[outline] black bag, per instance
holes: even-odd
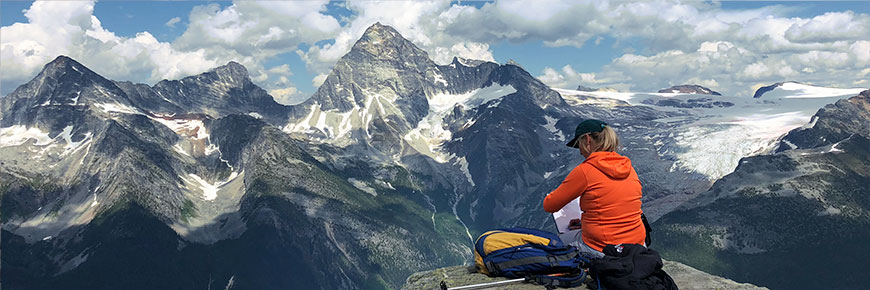
[[[622,244],[618,245],[607,245],[602,252],[606,255],[602,258],[591,261],[590,274],[598,281],[599,287],[609,290],[628,289],[652,289],[661,290],[678,289],[672,278],[662,269],[663,263],[660,256],[656,251],[637,244]]]

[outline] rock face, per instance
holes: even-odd
[[[412,274],[401,289],[414,290],[431,290],[440,289],[441,281],[447,282],[448,287],[452,287],[508,280],[507,278],[497,277],[491,277],[477,273],[469,273],[465,266],[456,266]],[[663,269],[672,277],[680,289],[754,289],[768,289],[745,283],[740,283],[724,278],[708,274],[681,263],[665,260]],[[546,289],[542,286],[528,283],[516,283],[497,287],[501,289],[521,290],[526,289]],[[588,289],[585,285],[573,288],[574,289]]]
[[[761,87],[757,89],[753,96],[753,98],[760,98],[766,93],[778,87],[782,86],[785,82],[780,82],[770,85]]]
[[[838,101],[819,110],[812,118],[809,125],[803,128],[789,132],[784,138],[777,151],[782,151],[792,149],[806,149],[819,147],[835,143],[840,140],[846,139],[855,134],[870,138],[870,90],[866,90],[851,98]]]
[[[577,89],[575,90],[580,91],[588,92],[597,91],[597,89],[589,87],[584,86],[582,85],[578,85]]]
[[[721,94],[708,88],[698,85],[676,85],[678,86],[673,86],[669,88],[659,90],[658,93],[672,93],[693,94],[719,95]]]
[[[677,99],[669,99],[653,101],[650,99],[643,100],[642,103],[651,105],[668,107],[681,108],[715,108],[713,107],[724,108],[734,106],[732,102],[714,100],[709,98],[699,98],[697,99],[689,99],[685,101]]]

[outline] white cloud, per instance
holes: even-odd
[[[811,19],[798,21],[790,26],[784,33],[785,38],[790,41],[799,43],[826,42],[841,40],[858,40],[870,38],[870,16],[866,15],[857,15],[851,11],[844,12],[830,12],[814,17]]]
[[[224,8],[214,4],[195,7],[190,13],[187,30],[172,43],[159,41],[148,31],[139,32],[133,37],[121,37],[102,27],[98,18],[93,15],[94,2],[58,1],[35,1],[25,14],[29,22],[2,27],[2,78],[3,92],[7,92],[30,79],[48,62],[61,54],[70,56],[109,79],[154,83],[162,79],[172,79],[201,73],[230,61],[237,61],[247,67],[253,81],[268,90],[288,88],[292,85],[286,77],[292,75],[287,65],[265,69],[264,62],[281,54],[295,51],[300,43],[312,43],[333,37],[340,26],[334,18],[324,14],[326,1],[280,1],[258,2],[242,1]],[[180,22],[181,18],[177,16],[164,24],[171,27]]]
[[[179,23],[181,20],[181,18],[179,17],[173,17],[165,23],[165,27],[166,26],[174,28],[175,26],[175,24]]]
[[[267,72],[273,74],[285,76],[289,76],[293,75],[288,64],[281,64],[283,65],[278,65],[268,69]]]
[[[723,10],[716,6],[697,2],[648,1],[642,2],[595,3],[586,2],[562,10],[571,11],[585,5],[592,8],[589,13],[593,18],[580,21],[584,31],[592,32],[596,37],[607,36],[619,40],[632,39],[645,45],[640,52],[635,49],[614,59],[595,73],[595,82],[583,83],[574,70],[546,68],[538,78],[554,87],[573,88],[579,83],[586,85],[595,84],[639,91],[653,91],[673,85],[689,83],[703,85],[727,94],[752,95],[754,86],[793,79],[826,86],[848,87],[863,83],[861,70],[870,65],[870,31],[870,16],[849,11],[827,13],[811,18],[788,17],[776,16],[789,9],[777,6],[741,11]],[[467,13],[468,19],[460,19],[481,28],[470,32],[473,40],[510,40],[515,37],[540,39],[552,45],[583,45],[588,35],[574,34],[575,29],[562,30],[566,38],[555,39],[548,33],[535,33],[535,29],[523,25],[521,20],[511,24],[508,20]],[[558,23],[548,23],[547,31],[559,28]],[[497,4],[475,11],[500,8]],[[498,25],[506,26],[500,31],[495,30]]]
[[[323,73],[316,75],[312,80],[312,86],[317,87],[321,86],[325,81],[328,76],[327,74]]]
[[[286,105],[294,105],[302,102],[308,98],[309,96],[301,94],[296,87],[288,87],[284,88],[278,88],[267,91],[271,95],[272,95],[276,102]]]
[[[270,91],[280,92],[281,96],[298,95],[288,77],[293,74],[286,64],[265,68],[265,61],[295,51],[315,75],[311,82],[318,87],[335,62],[346,53],[367,27],[378,21],[396,28],[401,34],[426,51],[438,63],[447,63],[455,56],[494,61],[490,45],[498,43],[541,42],[545,45],[582,47],[590,43],[598,44],[604,39],[614,39],[623,53],[596,72],[578,72],[568,63],[544,69],[539,77],[546,83],[556,87],[573,88],[579,85],[648,91],[683,83],[697,83],[727,94],[751,94],[751,88],[759,84],[790,80],[842,87],[867,83],[860,81],[868,75],[861,72],[870,66],[870,15],[848,11],[827,13],[810,18],[784,17],[792,8],[777,5],[748,10],[722,9],[717,2],[660,0],[632,2],[594,0],[537,2],[533,5],[518,1],[500,1],[476,7],[442,1],[353,1],[342,4],[354,13],[341,22],[325,13],[327,1],[240,1],[224,8],[215,4],[197,6],[188,14],[186,31],[173,43],[159,42],[146,30],[133,37],[120,37],[105,29],[93,14],[93,2],[35,2],[27,12],[28,23],[19,23],[2,28],[2,82],[19,84],[31,77],[47,62],[59,54],[70,55],[110,78],[152,82],[197,73],[232,60],[247,66],[253,80]],[[303,52],[298,46],[304,43],[311,47]]]
[[[588,87],[595,86],[598,82],[595,78],[595,73],[580,73],[574,70],[574,68],[569,65],[565,65],[560,71],[548,67],[543,70],[543,74],[537,77],[544,83],[552,87],[566,89],[576,89],[580,85]]]
[[[266,69],[264,65],[265,61],[283,54],[295,52],[301,43],[313,44],[319,41],[335,37],[341,27],[336,19],[324,14],[328,1],[237,1],[233,5],[223,8],[216,4],[195,7],[190,13],[188,29],[172,45],[185,49],[204,49],[207,56],[222,59],[233,59],[246,66],[256,82],[268,90],[281,90],[283,96],[288,96],[287,86],[292,85],[286,77],[292,75],[289,65],[283,65]]]
[[[206,56],[204,49],[188,50],[176,50],[169,43],[159,42],[149,32],[140,32],[133,38],[120,37],[102,27],[101,22],[93,14],[94,2],[58,1],[45,2],[36,0],[26,12],[28,23],[18,23],[0,28],[2,52],[2,79],[5,92],[12,91],[11,86],[17,86],[29,80],[47,63],[59,55],[68,55],[106,77],[111,79],[155,82],[165,78],[174,78],[199,73],[221,64],[218,59]]]
[[[460,43],[457,43],[450,47],[436,47],[434,50],[430,52],[430,56],[436,63],[444,65],[445,64],[449,64],[452,60],[454,56],[463,57],[461,58],[489,61],[495,62],[493,55],[489,48],[489,45],[484,43],[468,42],[464,42]]]

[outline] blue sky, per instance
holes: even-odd
[[[270,8],[274,10],[288,9],[286,17],[297,17],[291,22],[277,17],[271,25],[287,36],[291,30],[298,36],[281,39],[272,47],[247,45],[239,38],[225,37],[239,29],[243,30],[241,38],[267,35],[266,19],[245,19],[254,15],[270,15],[260,6],[222,1],[201,2],[189,1],[155,2],[126,1],[103,1],[81,9],[81,13],[89,13],[98,19],[102,30],[114,34],[109,41],[89,43],[58,50],[81,61],[106,77],[153,84],[161,78],[179,78],[235,59],[248,66],[256,83],[290,102],[297,102],[312,94],[337,57],[344,53],[365,27],[376,21],[396,27],[401,33],[442,61],[453,54],[502,62],[512,59],[553,87],[573,88],[580,84],[595,87],[611,86],[624,90],[652,90],[669,84],[698,83],[735,95],[745,94],[757,85],[788,78],[835,86],[866,86],[860,67],[844,68],[841,62],[818,67],[805,64],[776,72],[775,68],[797,60],[843,53],[861,63],[865,44],[870,38],[865,34],[870,4],[862,1],[830,2],[697,2],[659,1],[639,8],[620,2],[605,2],[545,1],[525,11],[508,2],[491,3],[487,2],[335,2]],[[6,28],[16,23],[29,23],[23,11],[31,8],[32,1],[2,1],[0,5],[0,23],[9,37],[2,39],[5,49],[15,48],[26,52],[27,29],[37,29],[36,25],[18,29]],[[4,53],[2,95],[34,76],[38,61],[51,59],[49,44],[34,40],[47,48],[44,56],[22,64],[25,69],[11,68],[14,53]],[[733,67],[731,72],[714,69],[716,64],[680,63],[686,58],[708,56],[710,51],[700,51],[704,43],[722,43],[741,52],[740,57],[721,62]],[[181,63],[168,67],[151,57],[152,64],[143,64],[130,58],[119,59],[116,65],[134,67],[129,69],[101,68],[97,54],[109,58],[118,50],[135,51],[141,54],[165,54]],[[746,26],[697,36],[707,24],[693,13],[715,18],[722,14],[722,27],[736,23]],[[644,9],[660,9],[685,14],[683,20],[668,19],[668,12],[660,15],[645,13]],[[162,49],[136,47],[134,42],[150,41],[141,32],[148,32]],[[785,33],[789,44],[764,33]],[[776,25],[790,25],[788,31],[768,32]],[[837,12],[835,21],[818,17],[828,12]],[[819,37],[820,30],[831,29],[833,37]],[[832,79],[821,79],[817,74],[822,71],[831,74]],[[73,43],[76,39],[75,29],[67,29]],[[638,24],[630,21],[631,17],[649,20]],[[677,71],[697,71],[697,75],[687,76]],[[754,15],[735,17],[727,16],[742,12]],[[672,55],[677,51],[685,54],[677,59]],[[819,18],[818,24],[806,24]],[[538,15],[552,15],[542,19]],[[138,60],[150,59],[143,55]]]

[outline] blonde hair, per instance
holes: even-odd
[[[605,126],[601,132],[592,132],[585,135],[590,135],[592,142],[591,148],[585,148],[585,143],[580,140],[577,141],[580,142],[579,147],[583,149],[590,149],[587,151],[591,153],[594,152],[605,151],[614,152],[618,150],[619,144],[619,139],[615,131],[609,126]]]

